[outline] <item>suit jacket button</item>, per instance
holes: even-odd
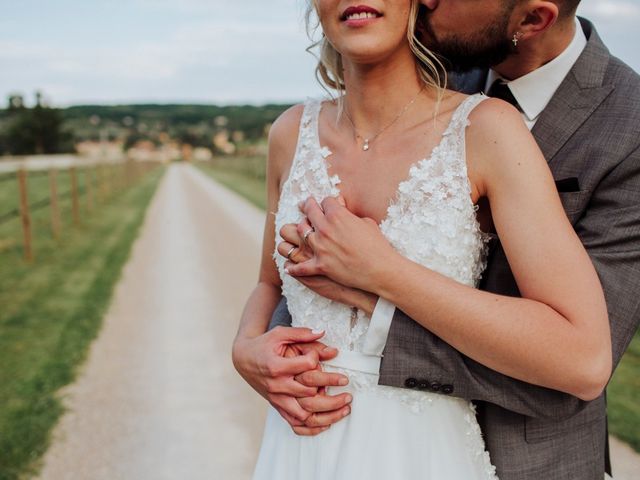
[[[412,389],[416,387],[418,383],[416,379],[411,377],[409,378],[407,378],[404,383],[405,387]]]
[[[437,382],[434,382],[430,384],[430,389],[434,392],[438,392],[441,388],[441,384]]]
[[[418,389],[423,390],[425,390],[429,389],[429,382],[426,380],[419,380],[418,385]]]
[[[454,389],[453,385],[446,384],[441,386],[440,391],[445,394],[448,395],[453,393]]]

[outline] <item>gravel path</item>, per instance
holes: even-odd
[[[634,451],[630,446],[614,437],[610,437],[610,443],[612,467],[614,480],[640,480],[640,454]]]
[[[89,357],[78,380],[63,391],[68,410],[54,431],[54,443],[45,456],[41,478],[45,480],[154,480],[245,479],[250,477],[259,444],[266,403],[251,391],[235,372],[230,360],[230,347],[245,300],[256,282],[260,239],[264,221],[264,214],[221,187],[190,165],[176,164],[170,166],[157,191],[116,291],[99,337],[92,346]],[[237,224],[236,218],[244,219],[244,229]]]
[[[264,214],[190,165],[175,164],[170,166],[157,191],[116,291],[99,337],[93,344],[88,359],[78,380],[63,391],[68,410],[54,430],[54,443],[45,456],[41,480],[205,480],[219,479],[240,480],[249,478],[259,444],[266,404],[237,376],[230,361],[230,347],[243,304],[256,281]],[[615,480],[635,480],[640,478],[640,456],[623,443],[611,439]]]

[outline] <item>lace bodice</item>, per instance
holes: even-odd
[[[472,203],[465,157],[465,132],[471,110],[486,97],[479,94],[466,98],[456,110],[438,145],[429,156],[412,165],[407,178],[399,185],[395,196],[391,201],[380,227],[386,238],[401,254],[422,265],[467,285],[476,286],[485,265],[486,241],[489,237],[481,231],[475,215],[477,209]],[[318,202],[329,196],[337,196],[340,192],[338,175],[329,176],[327,162],[332,152],[326,147],[321,146],[318,131],[318,119],[322,104],[318,99],[305,102],[295,155],[288,178],[283,186],[276,216],[276,245],[282,240],[279,234],[280,228],[287,223],[298,223],[303,217],[297,205],[312,195]],[[294,326],[302,326],[325,331],[324,343],[346,350],[361,351],[364,336],[370,320],[366,314],[318,295],[284,272],[285,259],[275,251],[274,258],[277,264]]]

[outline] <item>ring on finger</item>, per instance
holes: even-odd
[[[315,232],[315,230],[312,226],[310,229],[305,232],[302,238],[303,243],[307,244],[307,238],[308,238],[310,234]]]
[[[292,246],[290,250],[287,252],[286,257],[288,260],[292,259],[290,258],[293,253],[298,247],[294,246]]]

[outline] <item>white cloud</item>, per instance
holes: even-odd
[[[598,18],[602,19],[622,21],[637,21],[640,17],[640,6],[636,3],[628,1],[606,0],[598,0],[584,5],[581,9],[581,13],[597,21]]]
[[[4,67],[0,79],[0,103],[7,92],[18,90],[29,92],[41,87],[57,105],[84,102],[198,101],[209,102],[235,102],[295,101],[321,92],[313,77],[315,61],[305,50],[309,43],[304,30],[303,11],[308,0],[245,0],[241,2],[226,0],[133,0],[112,3],[119,5],[116,13],[105,11],[105,2],[88,2],[80,0],[66,0],[49,6],[48,15],[33,16],[29,3],[9,11],[0,22],[13,28],[0,28],[0,64]],[[599,32],[611,50],[635,67],[640,69],[640,56],[635,47],[640,41],[640,0],[582,0],[579,12],[594,21]],[[26,28],[19,27],[34,18],[37,24]],[[75,21],[66,23],[72,16]]]
[[[164,37],[152,40],[146,39],[124,47],[108,44],[72,44],[63,49],[27,40],[17,41],[0,41],[0,63],[12,62],[39,65],[43,76],[54,76],[68,79],[70,85],[85,83],[99,77],[111,79],[115,82],[128,81],[142,85],[146,82],[171,81],[189,85],[188,74],[200,71],[211,75],[222,69],[225,77],[232,76],[234,70],[238,71],[236,82],[251,81],[241,76],[246,74],[246,67],[254,67],[253,71],[267,80],[270,74],[276,73],[269,66],[278,63],[279,59],[286,58],[293,62],[288,68],[304,62],[308,55],[304,50],[309,43],[300,24],[291,22],[280,24],[272,22],[260,24],[252,16],[246,21],[237,18],[221,18],[217,16],[214,20],[193,21],[187,24],[178,25]],[[238,90],[236,84],[230,84],[228,90],[219,90],[218,96],[228,98],[228,91]]]

